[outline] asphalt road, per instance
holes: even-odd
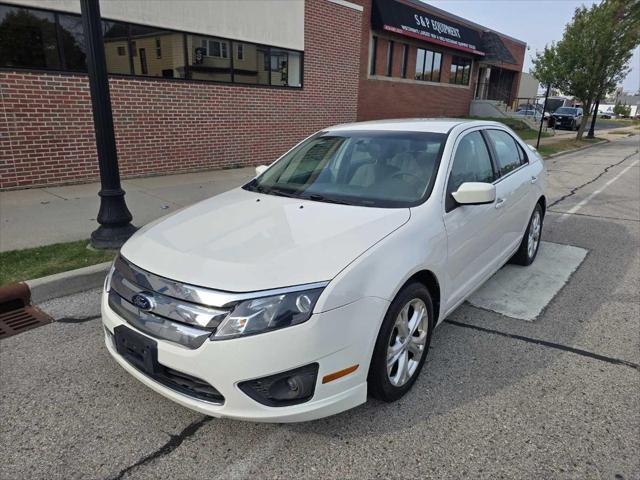
[[[548,161],[551,203],[544,227],[544,240],[588,249],[586,259],[535,322],[524,322],[464,304],[435,333],[425,368],[411,392],[399,402],[387,405],[370,399],[365,405],[337,416],[304,424],[268,425],[208,418],[174,404],[139,384],[107,356],[98,317],[98,290],[55,300],[42,306],[58,321],[0,342],[1,405],[0,479],[147,478],[571,478],[640,479],[640,212],[640,180],[637,136]]]

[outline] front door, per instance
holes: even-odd
[[[501,230],[497,225],[500,221],[501,211],[494,203],[481,205],[458,205],[451,195],[463,182],[481,182],[492,183],[497,177],[489,152],[488,146],[479,129],[465,134],[457,140],[457,144],[454,148],[453,161],[448,178],[445,202],[444,222],[448,238],[447,277],[447,306],[442,306],[445,310],[460,302],[498,267],[497,260],[501,252]]]
[[[532,178],[524,150],[507,131],[490,129],[485,131],[490,146],[493,150],[495,159],[500,172],[500,178],[496,183],[496,201],[502,211],[503,219],[500,225],[503,230],[501,243],[502,247],[501,258],[504,260],[515,251],[519,244],[531,214],[531,205],[535,204],[535,200],[531,198],[533,194],[532,185]]]

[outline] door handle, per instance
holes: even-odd
[[[495,208],[498,209],[503,207],[505,203],[506,200],[503,198],[498,198],[496,201]]]
[[[538,178],[537,176],[531,176],[531,183],[534,184],[537,182]]]

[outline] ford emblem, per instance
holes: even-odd
[[[154,300],[152,296],[144,293],[140,293],[132,296],[131,302],[141,310],[145,311],[149,311],[153,309],[154,305]]]

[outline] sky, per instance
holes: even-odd
[[[525,56],[524,72],[528,72],[531,66],[531,59],[535,54],[536,50],[542,51],[546,44],[562,39],[565,25],[572,19],[575,8],[583,4],[589,6],[596,2],[589,0],[580,1],[572,0],[424,0],[429,4],[484,26],[526,42],[529,48]],[[640,89],[640,48],[636,48],[630,63],[632,70],[627,76],[623,83],[624,90],[634,93]]]

